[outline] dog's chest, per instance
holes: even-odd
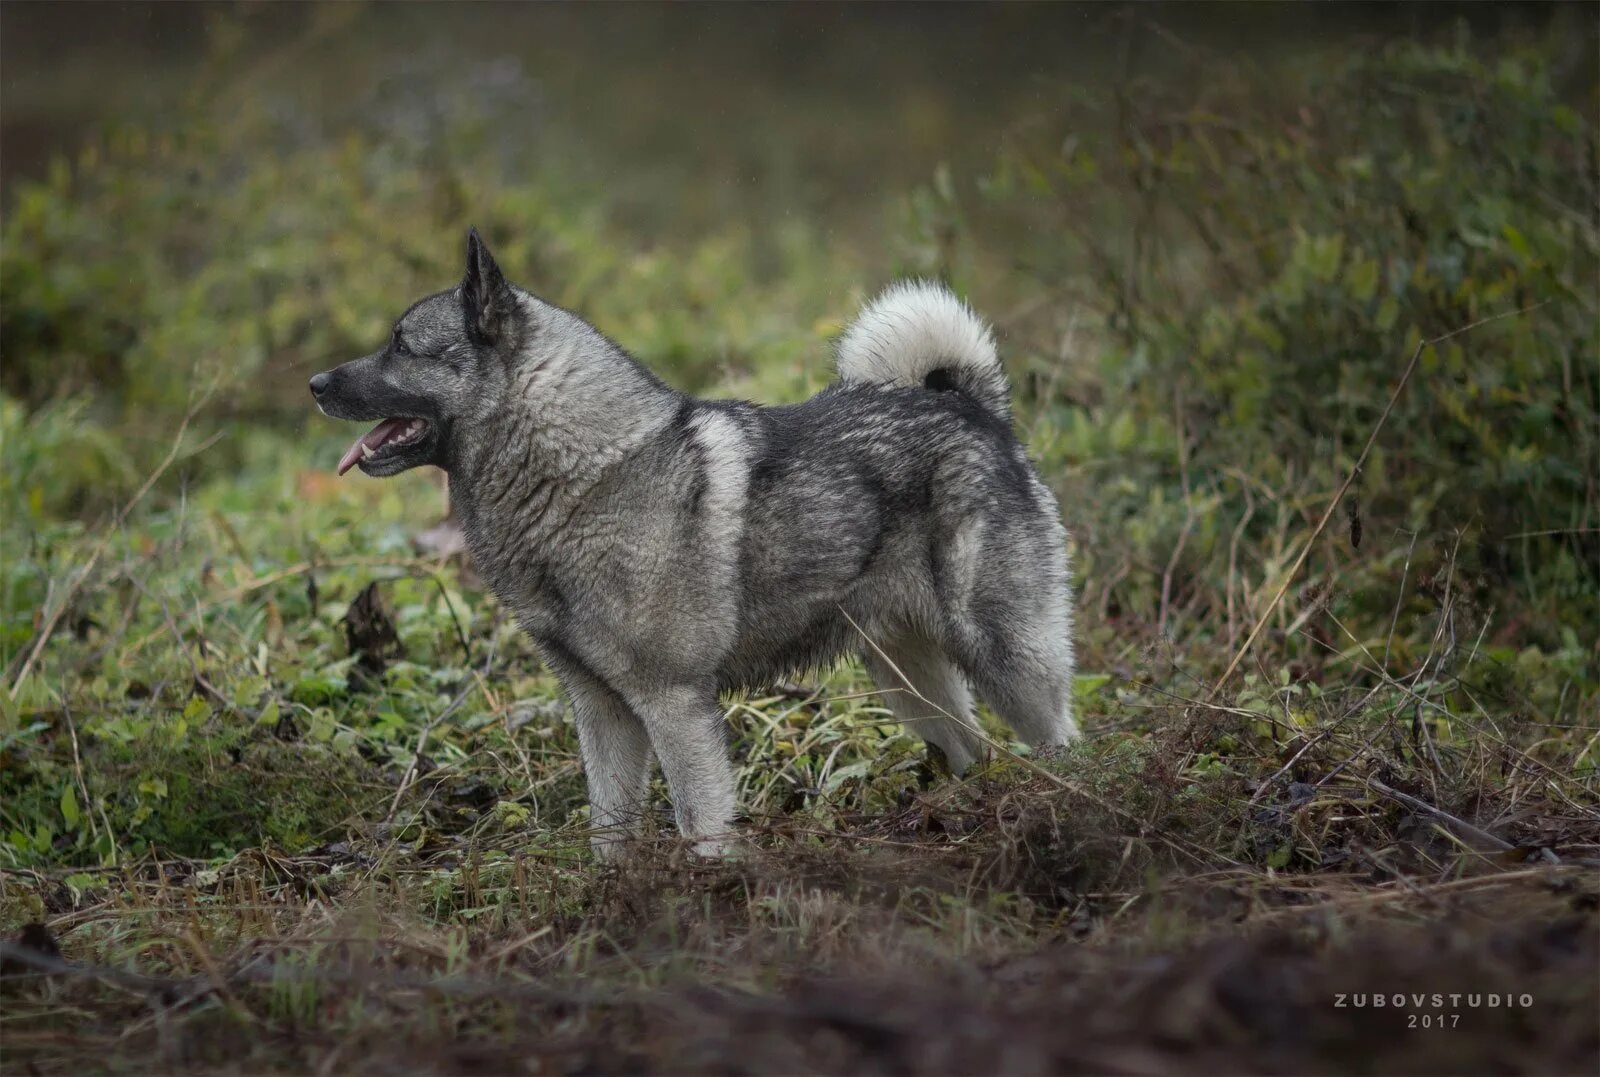
[[[568,604],[554,580],[550,564],[531,547],[522,543],[507,546],[481,540],[474,543],[469,530],[468,543],[474,567],[502,605],[513,613],[525,629],[536,636],[548,636],[568,614]]]
[[[536,624],[542,626],[556,615],[563,603],[559,592],[552,582],[551,566],[547,557],[540,555],[541,545],[537,536],[531,536],[510,522],[498,519],[469,497],[461,496],[456,503],[473,568],[501,603],[515,614],[524,627],[532,631]]]

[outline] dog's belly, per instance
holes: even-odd
[[[718,668],[718,682],[723,689],[759,689],[782,679],[829,666],[842,657],[867,651],[873,643],[907,630],[925,629],[926,611],[935,607],[931,582],[920,562],[908,555],[902,559],[887,557],[829,588],[788,594],[769,592],[742,610],[738,640]]]
[[[735,646],[718,668],[719,687],[723,690],[757,690],[794,675],[830,664],[857,646],[859,638],[836,606],[811,610],[779,610],[746,624]]]
[[[750,521],[739,581],[737,638],[716,671],[722,687],[756,689],[799,672],[830,663],[861,642],[844,611],[857,616],[855,596],[882,550],[884,537],[876,508],[843,482],[832,489],[806,498],[779,496],[763,501]]]

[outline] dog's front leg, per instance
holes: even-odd
[[[722,716],[714,689],[675,687],[654,689],[631,700],[635,712],[642,719],[667,782],[680,835],[692,842],[694,850],[702,856],[715,857],[725,853],[736,804],[735,779],[724,736]]]
[[[647,803],[650,743],[644,726],[621,697],[580,666],[552,662],[572,703],[588,788],[591,810],[592,846],[601,859],[616,860],[626,848],[626,839],[635,835]]]

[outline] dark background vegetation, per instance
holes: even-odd
[[[881,1072],[1579,1071],[1595,1067],[1600,839],[1600,202],[1594,5],[965,6],[7,5],[0,13],[0,925],[6,933],[0,1060],[50,1071],[81,1068]],[[674,384],[703,393],[793,400],[826,383],[828,343],[864,298],[897,274],[945,277],[997,324],[1029,448],[1063,503],[1078,566],[1081,746],[1043,761],[1007,752],[962,782],[940,774],[849,666],[728,705],[751,849],[728,865],[687,864],[667,829],[622,871],[593,863],[575,738],[554,681],[464,564],[417,543],[445,509],[436,478],[333,478],[346,430],[307,407],[306,376],[371,348],[408,301],[455,279],[467,224],[483,230],[512,278],[586,315]],[[1531,1008],[1335,1008],[1337,994],[1530,993]]]

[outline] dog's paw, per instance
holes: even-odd
[[[720,835],[712,837],[704,837],[692,841],[689,846],[689,851],[695,858],[706,861],[728,861],[742,859],[744,852],[742,844],[732,835]]]

